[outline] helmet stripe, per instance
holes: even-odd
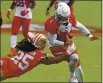
[[[34,45],[35,45],[37,41],[42,37],[40,36],[44,36],[41,34],[37,34],[37,35],[34,40]]]

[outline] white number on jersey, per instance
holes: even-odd
[[[35,57],[28,54],[26,53],[25,55],[24,52],[20,51],[17,53],[19,54],[10,59],[13,60],[15,64],[17,64],[20,69],[23,70],[27,69],[29,66],[29,61],[28,63],[27,59],[33,60],[34,58]],[[34,55],[37,53],[35,51]]]
[[[19,7],[24,7],[25,3],[26,5],[26,0],[15,0],[16,6]]]

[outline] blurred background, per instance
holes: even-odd
[[[101,82],[101,56],[102,58],[101,49],[101,40],[93,41],[89,41],[89,38],[86,37],[82,34],[74,34],[74,41],[77,47],[78,53],[80,58],[84,73],[84,81],[87,82]],[[68,82],[69,76],[69,70],[68,63],[66,62],[62,62],[59,64],[47,66],[45,65],[40,65],[29,72],[23,75],[18,78],[13,78],[3,81],[6,82]],[[102,22],[101,20],[102,16],[101,1],[91,1],[93,0],[87,1],[86,0],[80,1],[76,0],[73,7],[74,7],[74,12],[76,19],[86,26],[88,27],[86,28],[91,28],[95,30],[101,30],[101,26]],[[41,0],[42,1],[36,1],[37,6],[32,10],[33,15],[32,24],[37,24],[44,25],[44,24],[46,20],[49,16],[53,15],[55,10],[53,6],[50,11],[50,15],[48,16],[45,15],[46,8],[48,7],[49,3],[49,1],[45,1]],[[9,32],[3,32],[2,30],[1,35],[1,57],[6,56],[7,56],[8,53],[10,48],[10,37],[11,33]],[[12,11],[11,18],[9,19],[7,19],[6,15],[8,10],[10,6],[12,1],[8,1],[8,0],[6,1],[1,1],[1,7],[3,22],[3,24],[11,24],[14,14],[15,10]],[[46,47],[44,51],[48,53],[50,55],[52,55],[47,46]],[[18,37],[18,41],[22,39],[23,38],[22,34],[19,34]],[[101,33],[92,33],[94,34],[101,37]],[[1,27],[4,28],[6,27]]]
[[[101,13],[102,15],[101,8],[101,1],[84,1],[86,0],[82,1],[77,1],[79,0],[75,1],[74,6],[74,12],[75,16],[77,19],[79,21],[85,25],[87,25],[95,27],[100,27],[101,29]],[[44,23],[48,17],[45,15],[46,8],[48,7],[49,3],[49,1],[44,1],[40,0],[42,1],[36,1],[37,6],[32,10],[33,16],[32,23],[37,23],[44,24]],[[10,19],[7,19],[6,14],[11,4],[11,1],[2,1],[1,4],[1,9],[3,13],[2,16],[3,16],[3,20],[4,22],[2,23],[11,23],[12,19],[14,15],[14,12],[16,11],[13,11]],[[50,13],[50,15],[53,15],[55,10],[54,6],[53,8],[52,6]]]

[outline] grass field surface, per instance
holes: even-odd
[[[102,14],[101,9],[101,1],[96,1],[98,0],[94,1],[84,1],[86,0],[82,1],[78,1],[78,0],[74,3],[74,13],[77,19],[78,20],[83,24],[85,25],[92,26],[96,28],[101,28],[101,17],[102,19],[101,14],[102,16],[101,12]],[[49,1],[44,1],[46,0],[42,1],[43,0],[39,1],[37,0],[36,2],[37,6],[36,8],[32,10],[33,14],[32,24],[33,23],[37,23],[44,24],[45,20],[49,17],[47,16],[45,16],[45,11],[49,3]],[[10,19],[7,19],[6,14],[11,4],[11,1],[7,0],[9,1],[1,1],[1,7],[3,19],[3,23],[11,23],[12,20],[14,15],[14,11],[12,12],[11,17]],[[53,15],[53,14],[55,10],[53,6],[50,12],[50,16]]]
[[[75,36],[73,39],[77,47],[78,52],[81,62],[84,73],[84,81],[87,82],[101,82],[101,54],[101,40],[93,41],[88,41],[90,40],[86,37],[81,35],[76,36],[75,34]],[[69,70],[68,63],[66,62],[61,62],[61,63],[54,65],[48,65],[50,66],[42,65],[42,64],[38,66],[29,72],[23,75],[18,78],[13,78],[3,81],[4,82],[68,82],[69,76]],[[101,28],[101,14],[101,1],[81,1],[76,0],[76,1],[74,4],[74,12],[77,19],[78,20],[83,24],[86,26],[91,26],[95,28]],[[32,24],[33,23],[35,23],[44,24],[44,23],[48,17],[48,16],[45,16],[45,11],[49,3],[49,1],[44,1],[40,0],[42,1],[36,1],[37,6],[36,8],[32,10],[33,14]],[[3,33],[2,31],[1,36],[1,57],[7,56],[8,53],[10,48],[10,33]],[[11,17],[10,19],[7,19],[6,15],[7,11],[9,8],[11,4],[11,1],[2,1],[1,4],[2,15],[3,19],[3,23],[11,23],[13,18],[14,14],[15,11],[12,12]],[[51,55],[52,55],[47,46],[46,47],[44,51]],[[55,9],[52,7],[51,11],[49,16],[50,16],[54,14]],[[18,36],[18,41],[20,41],[23,37],[20,33]]]
[[[83,36],[75,36],[73,39],[77,47],[78,52],[81,62],[84,73],[84,78],[85,82],[101,82],[101,40],[93,41],[89,41],[89,39],[87,37]],[[48,66],[44,65],[40,65],[35,68],[32,70],[23,75],[18,78],[13,78],[3,81],[4,82],[68,82],[69,71],[68,64],[67,62],[61,62],[61,63],[54,65],[50,65]],[[1,53],[2,57],[5,56],[7,56],[8,53],[10,48],[9,43],[10,38],[10,34],[8,33],[2,33],[1,36]],[[46,47],[44,51],[51,55],[50,51],[49,50],[46,45]],[[19,41],[24,37],[21,35],[22,34],[18,35],[18,41]]]

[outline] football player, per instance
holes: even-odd
[[[75,0],[51,0],[48,7],[47,7],[46,11],[46,15],[48,15],[50,10],[53,5],[54,4],[55,4],[55,8],[57,8],[57,4],[60,2],[65,2],[71,9],[72,7],[72,6]]]
[[[17,40],[17,35],[19,32],[21,25],[22,27],[22,32],[25,38],[26,36],[27,38],[27,32],[28,34],[30,24],[31,22],[32,16],[32,12],[31,11],[35,6],[36,5],[35,0],[13,0],[12,4],[11,4],[10,8],[7,13],[7,17],[10,18],[11,13],[14,8],[16,9],[14,17],[12,22],[11,33],[10,44],[11,48],[9,53],[8,56],[12,56],[14,53]]]
[[[46,37],[42,34],[36,34],[34,35],[33,33],[29,32],[28,35],[29,37],[24,39],[20,42],[18,42],[18,43],[15,48],[16,48],[16,52],[14,56],[11,58],[6,57],[2,57],[0,60],[0,79],[1,81],[6,79],[14,77],[18,77],[34,68],[40,64],[50,65],[51,64],[56,64],[62,61],[68,57],[68,53],[65,52],[63,55],[56,57],[47,57],[47,54],[43,52],[43,50],[45,47],[46,41]]]
[[[50,10],[54,3],[55,5],[55,10],[57,7],[59,2],[64,2],[70,7],[71,15],[70,13],[70,18],[75,19],[73,20],[76,25],[76,20],[73,10],[73,5],[75,1],[76,0],[51,0],[48,7],[47,6],[46,13],[44,14],[49,15]]]
[[[62,2],[59,3],[54,15],[50,17],[49,17],[45,23],[45,31],[49,32],[48,33],[49,47],[51,51],[54,56],[58,56],[65,52],[68,52],[69,56],[68,55],[68,59],[67,61],[69,62],[70,76],[70,82],[83,82],[83,72],[81,66],[79,57],[77,52],[76,47],[72,40],[72,27],[74,27],[78,29],[84,33],[91,41],[94,40],[100,39],[99,38],[99,37],[92,35],[87,28],[78,21],[77,20],[75,24],[74,20],[76,19],[70,18],[70,16],[71,12],[69,7],[66,3]]]

